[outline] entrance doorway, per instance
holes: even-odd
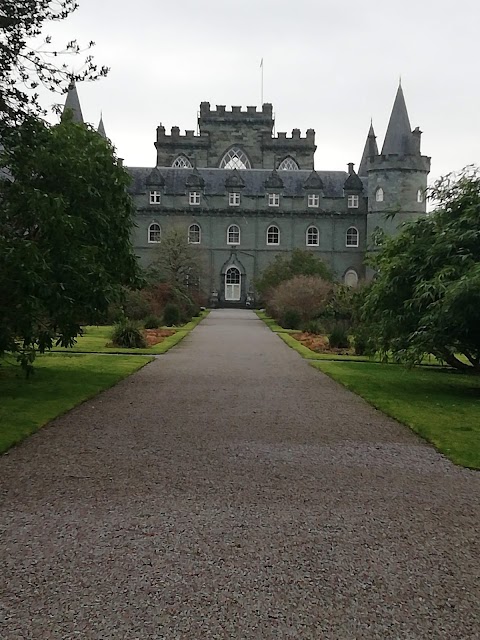
[[[225,276],[225,301],[239,301],[241,297],[241,275],[239,270],[235,267],[231,267],[226,270]]]

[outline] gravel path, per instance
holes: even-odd
[[[480,473],[455,467],[406,428],[385,417],[311,367],[264,326],[251,311],[214,311],[175,349],[110,390],[60,418],[0,459],[2,498],[1,524],[2,640],[239,639],[478,639],[480,635],[479,511]]]

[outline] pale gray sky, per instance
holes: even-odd
[[[400,74],[412,126],[423,129],[422,152],[432,157],[432,179],[470,163],[480,163],[480,111],[479,46],[480,2],[476,0],[401,0],[336,1],[332,0],[168,0],[79,0],[80,9],[65,21],[47,28],[58,43],[74,37],[82,42],[95,41],[95,61],[112,67],[108,77],[95,83],[77,86],[85,119],[97,125],[102,109],[106,131],[128,166],[153,166],[155,162],[155,127],[161,122],[166,128],[195,129],[200,101],[229,105],[260,105],[260,59],[264,59],[264,102],[273,102],[277,131],[316,129],[316,169],[345,169],[347,162],[359,163],[371,116],[381,148]]]

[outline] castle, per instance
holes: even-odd
[[[377,230],[393,234],[399,223],[426,213],[425,193],[431,158],[421,155],[421,131],[417,128],[412,131],[401,85],[397,92],[381,153],[378,149],[374,130],[371,124],[357,173],[352,162],[346,171],[314,170],[315,132],[309,128],[303,137],[299,129],[293,129],[291,136],[281,132],[274,135],[273,105],[226,108],[220,104],[213,110],[208,102],[201,102],[198,120],[198,134],[188,129],[183,135],[177,126],[168,133],[161,124],[156,131],[156,162],[154,167],[128,167],[132,181],[130,189],[136,210],[136,224],[133,243],[140,261],[145,267],[151,261],[163,235],[172,227],[183,227],[189,243],[201,250],[208,266],[205,288],[219,305],[242,305],[255,302],[254,280],[275,256],[299,248],[311,251],[326,262],[338,280],[352,287],[367,276],[365,258]],[[71,85],[65,107],[73,111],[75,120],[83,121],[75,87]],[[98,133],[106,135],[101,121]]]

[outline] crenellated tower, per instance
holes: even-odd
[[[430,170],[430,158],[421,154],[421,130],[417,127],[412,132],[401,83],[398,88],[381,153],[378,153],[373,126],[371,125],[359,170],[359,175],[368,176],[368,201],[367,234],[369,238],[378,227],[389,234],[393,234],[399,225],[407,220],[415,218],[426,213],[426,199],[427,177]]]

